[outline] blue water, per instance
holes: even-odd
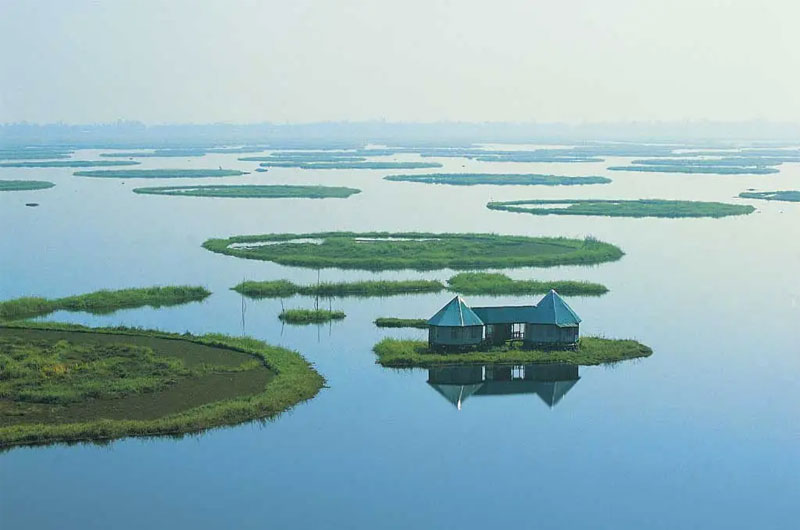
[[[0,528],[489,528],[495,527],[578,528],[796,528],[800,493],[800,349],[796,338],[800,314],[800,204],[745,201],[759,208],[754,215],[716,220],[615,219],[524,215],[486,210],[486,201],[531,198],[677,198],[731,201],[744,189],[797,189],[800,164],[784,164],[776,176],[661,175],[605,171],[625,159],[583,164],[492,164],[443,158],[444,171],[479,170],[610,176],[613,184],[581,187],[455,187],[382,181],[386,171],[273,169],[236,178],[168,181],[172,183],[311,183],[355,186],[364,192],[345,200],[232,200],[134,195],[130,189],[156,181],[74,178],[68,169],[1,169],[0,178],[37,178],[57,183],[51,190],[0,194],[0,300],[26,295],[61,296],[100,289],[180,283],[205,285],[215,293],[206,301],[173,308],[128,310],[105,316],[58,312],[48,319],[95,325],[125,324],[174,331],[244,333],[301,351],[329,382],[317,397],[270,421],[220,429],[181,439],[124,439],[110,444],[19,448],[0,454]],[[199,246],[208,237],[271,232],[338,230],[478,231],[534,235],[594,236],[619,245],[627,254],[621,261],[600,266],[513,270],[512,277],[583,279],[605,283],[612,291],[604,297],[567,299],[584,320],[581,333],[638,339],[655,349],[652,357],[608,367],[580,367],[580,379],[552,409],[534,394],[469,397],[459,410],[427,384],[428,370],[393,371],[375,365],[371,346],[385,336],[424,337],[420,330],[378,330],[371,322],[378,316],[427,317],[447,301],[447,294],[335,300],[332,305],[348,313],[344,321],[317,327],[283,327],[277,318],[280,300],[246,301],[243,319],[241,297],[228,289],[243,279],[279,279],[315,283],[318,272],[212,254]],[[257,167],[226,154],[188,159],[144,159],[143,167]],[[321,279],[449,277],[453,271],[372,273],[323,269]],[[467,297],[474,304],[536,302],[524,297]],[[284,305],[309,307],[314,299],[295,296]],[[80,151],[78,158],[94,159],[98,152]]]

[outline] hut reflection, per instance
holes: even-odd
[[[504,365],[458,365],[429,368],[428,384],[460,410],[464,401],[471,396],[535,394],[550,407],[554,407],[580,379],[577,365],[561,363],[548,364]]]

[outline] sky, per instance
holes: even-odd
[[[180,0],[0,0],[0,123],[21,121],[82,123],[133,120],[149,123],[229,123],[387,120],[407,122],[490,121],[590,123],[601,122],[714,120],[725,121],[762,120],[800,123],[800,3],[795,0],[491,0],[336,0],[226,1]]]

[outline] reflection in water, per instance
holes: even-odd
[[[580,378],[577,365],[561,363],[548,364],[504,365],[460,365],[429,368],[428,383],[432,387],[460,410],[463,402],[470,396],[495,395],[536,394],[550,407],[555,406]]]

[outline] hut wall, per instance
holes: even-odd
[[[525,331],[524,340],[528,342],[544,344],[572,344],[577,341],[578,335],[578,326],[561,328],[555,325],[543,324],[526,324]]]
[[[486,332],[487,338],[491,338],[493,344],[501,344],[511,339],[512,331],[512,324],[492,324],[486,326]]]
[[[436,326],[429,326],[429,343],[432,345],[455,346],[463,346],[476,345],[482,342],[483,338],[483,326],[452,327]]]

